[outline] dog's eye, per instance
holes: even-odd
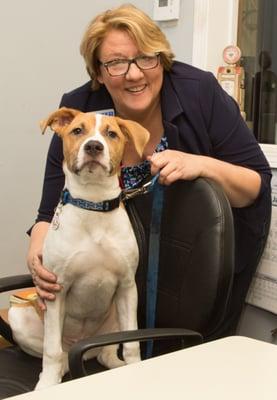
[[[106,134],[109,138],[114,139],[118,137],[116,136],[118,136],[116,132],[109,130],[108,130]]]
[[[80,133],[81,135],[83,131],[82,128],[81,128],[77,127],[79,128],[74,128],[71,133],[76,136],[80,135]]]

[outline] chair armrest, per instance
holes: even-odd
[[[91,349],[108,345],[126,343],[124,342],[143,341],[156,339],[160,340],[164,339],[181,338],[182,349],[189,344],[190,346],[203,343],[203,338],[201,334],[191,330],[179,328],[158,328],[154,329],[142,329],[131,331],[118,332],[84,339],[73,345],[70,350],[68,356],[70,374],[73,379],[79,378],[87,375],[83,362],[83,357],[84,353]]]
[[[19,275],[11,276],[0,278],[0,293],[17,289],[20,289],[29,287],[33,287],[34,285],[32,278],[30,274],[26,274],[22,275]]]

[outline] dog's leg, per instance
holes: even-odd
[[[33,306],[29,306],[23,307],[12,306],[9,310],[8,315],[9,322],[13,332],[13,336],[15,340],[23,350],[27,353],[36,357],[41,357],[43,350],[43,324],[41,319]]]
[[[102,347],[98,353],[97,358],[98,362],[104,366],[110,369],[116,368],[125,365],[125,361],[122,361],[118,356],[118,349],[119,345],[111,345]],[[116,306],[113,302],[110,312],[109,317],[105,321],[101,328],[97,333],[99,335],[104,334],[108,332],[118,332],[119,328],[117,312]]]
[[[136,330],[137,328],[137,300],[138,302],[137,288],[134,280],[131,285],[121,285],[117,291],[115,300],[118,312],[118,317],[120,329],[121,331]],[[140,361],[140,347],[138,342],[132,342],[130,343],[125,343],[123,346],[123,357],[126,363],[128,364]]]
[[[65,308],[65,289],[56,294],[56,298],[54,302],[47,302],[47,310],[44,317],[44,333],[43,356],[43,365],[39,380],[36,386],[35,390],[41,389],[61,382],[66,363],[67,354],[63,352],[62,345],[62,336]]]

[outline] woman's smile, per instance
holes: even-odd
[[[126,88],[125,90],[133,94],[136,93],[141,93],[146,89],[147,85],[145,84],[143,85],[131,87]]]
[[[126,73],[118,76],[111,76],[106,68],[103,64],[118,60],[130,60],[135,59],[142,54],[134,41],[127,32],[119,30],[112,30],[107,33],[99,49],[99,60],[101,61],[100,72],[98,76],[98,81],[105,85],[113,100],[117,113],[127,118],[131,118],[138,113],[146,115],[159,103],[160,93],[163,80],[163,67],[158,59],[157,65],[150,69],[142,69],[134,62],[130,63],[127,71],[126,67]]]

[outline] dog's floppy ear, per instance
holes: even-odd
[[[50,114],[48,118],[40,122],[40,127],[43,135],[48,126],[59,135],[63,127],[71,123],[75,116],[79,114],[81,112],[78,110],[73,109],[69,108],[63,107],[58,110]]]
[[[117,122],[119,126],[122,131],[127,137],[133,143],[136,150],[140,157],[142,156],[143,152],[144,149],[149,139],[150,135],[147,129],[146,129],[141,125],[138,123],[134,121],[129,120],[125,120],[118,117],[116,117]]]

